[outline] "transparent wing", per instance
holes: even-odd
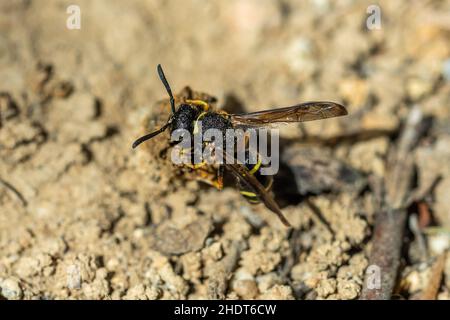
[[[235,127],[255,127],[268,126],[275,124],[310,121],[335,117],[347,115],[348,113],[345,107],[339,104],[333,102],[319,101],[317,102],[308,102],[293,106],[243,114],[231,114],[230,119]]]

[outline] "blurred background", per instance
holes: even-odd
[[[409,111],[416,105],[430,124],[426,135],[412,153],[417,169],[416,186],[425,184],[439,176],[441,180],[423,202],[409,213],[420,223],[414,232],[408,229],[398,295],[407,299],[427,287],[434,258],[447,250],[450,243],[450,1],[378,1],[374,12],[371,1],[287,0],[171,1],[57,1],[14,0],[0,2],[0,299],[71,298],[112,299],[150,299],[211,298],[212,277],[219,270],[229,279],[219,298],[356,299],[362,291],[364,270],[367,266],[377,200],[368,180],[385,179],[387,154],[393,147]],[[348,117],[282,127],[284,166],[293,180],[289,185],[279,181],[274,191],[295,231],[287,231],[264,206],[249,206],[231,185],[221,192],[173,177],[169,166],[150,149],[131,150],[131,142],[157,122],[156,102],[167,97],[155,70],[160,62],[175,93],[187,86],[219,98],[218,107],[251,111],[287,106],[310,100],[331,100],[347,105]],[[435,298],[449,299],[450,261],[443,270]],[[74,12],[66,12],[70,4],[80,8],[80,29],[70,29]],[[303,199],[308,198],[322,214],[319,220]]]

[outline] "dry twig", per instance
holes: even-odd
[[[407,119],[396,148],[390,151],[387,162],[387,170],[383,185],[385,192],[382,202],[383,206],[378,213],[376,217],[373,240],[373,246],[369,260],[369,265],[374,265],[379,267],[381,280],[379,288],[373,288],[367,285],[370,281],[367,274],[360,299],[390,299],[396,282],[400,259],[404,229],[406,224],[407,208],[410,203],[410,197],[414,172],[414,165],[411,153],[423,133],[423,115],[418,107],[414,107]]]
[[[14,195],[25,208],[28,204],[25,198],[24,197],[13,185],[1,178],[0,179],[0,185],[2,185]]]
[[[222,300],[225,299],[225,295],[227,290],[229,278],[238,261],[242,251],[244,248],[244,244],[240,241],[234,241],[231,246],[227,254],[223,259],[219,261],[210,269],[209,273],[209,277],[207,287],[208,299],[218,300],[218,299]]]
[[[445,265],[446,257],[446,253],[442,253],[437,259],[431,268],[430,277],[427,286],[420,292],[421,293],[412,299],[419,300],[436,300],[437,296],[440,286]]]

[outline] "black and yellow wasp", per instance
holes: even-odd
[[[174,96],[160,64],[157,69],[160,78],[166,89],[170,99],[171,113],[168,120],[160,129],[140,137],[131,145],[134,149],[141,143],[154,137],[168,129],[171,133],[178,129],[184,129],[195,135],[196,123],[201,120],[204,132],[211,128],[220,130],[225,135],[225,130],[239,128],[243,129],[267,127],[276,124],[303,122],[342,116],[347,114],[345,107],[337,103],[324,101],[308,102],[288,107],[242,114],[230,114],[221,110],[213,110],[207,101],[196,99],[185,99],[176,106]],[[259,158],[256,164],[240,163],[236,161],[232,163],[225,162],[215,167],[204,163],[198,164],[184,164],[186,168],[197,173],[199,179],[205,181],[219,189],[223,189],[223,174],[225,168],[236,177],[241,194],[252,203],[263,202],[267,208],[274,212],[286,226],[290,226],[270,192],[272,184],[272,177],[261,175],[260,172],[262,165]],[[226,155],[230,157],[235,157],[234,153]]]

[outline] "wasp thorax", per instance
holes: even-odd
[[[203,117],[202,122],[202,131],[206,131],[210,129],[215,129],[220,131],[223,133],[225,133],[227,129],[231,129],[232,125],[230,121],[224,117],[216,113],[208,113]]]

